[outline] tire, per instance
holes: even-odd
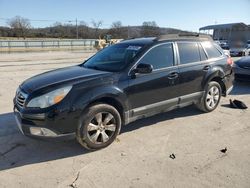
[[[219,83],[214,81],[210,81],[212,82],[209,82],[206,88],[205,92],[199,102],[196,104],[197,108],[204,112],[211,112],[216,109],[220,101],[222,93],[221,87]]]
[[[77,129],[76,136],[77,139],[80,144],[84,147],[89,150],[95,150],[104,148],[111,144],[115,139],[119,133],[121,128],[121,118],[119,112],[112,106],[105,104],[97,104],[90,106],[82,116],[80,123]]]

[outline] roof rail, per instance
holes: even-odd
[[[210,35],[198,33],[180,33],[178,34],[170,34],[162,35],[156,38],[155,40],[158,41],[168,40],[183,39],[197,39],[197,38],[199,39],[212,40],[212,37]]]

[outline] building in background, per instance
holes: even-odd
[[[225,41],[227,41],[229,45],[232,45],[240,42],[246,44],[250,39],[250,25],[247,25],[243,23],[231,23],[227,24],[223,24],[211,25],[203,27],[202,27],[198,30],[202,33],[210,34],[212,35],[214,40]]]

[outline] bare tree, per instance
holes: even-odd
[[[98,21],[92,20],[92,22],[91,22],[95,30],[95,37],[98,38],[99,36],[99,32],[98,32],[100,27],[101,27],[103,23],[104,22],[100,20]]]
[[[110,34],[115,38],[120,38],[123,34],[123,29],[122,22],[120,21],[116,21],[112,23],[111,28],[109,31]]]
[[[122,26],[122,22],[120,21],[116,21],[112,23],[111,28],[116,28],[114,29],[118,28],[121,28]]]
[[[62,26],[62,23],[57,21],[58,22],[56,22],[51,26],[56,27]]]
[[[88,27],[88,23],[84,21],[80,21],[79,24],[79,26],[84,26]]]
[[[154,36],[158,36],[160,33],[160,29],[156,23],[155,21],[146,21],[148,22],[143,22],[142,26],[141,35],[145,37]]]
[[[80,21],[79,27],[80,33],[80,37],[83,38],[88,38],[90,34],[89,33],[89,28],[88,23],[87,23],[84,21]]]
[[[158,27],[158,26],[155,21],[145,21],[145,23],[144,21],[142,25],[145,26],[154,27]]]
[[[28,31],[31,27],[30,21],[28,19],[20,17],[21,16],[17,16],[13,18],[9,21],[6,23],[14,30],[14,34],[15,32],[17,36],[18,37],[22,36],[25,40]]]
[[[52,26],[50,30],[51,33],[53,37],[64,38],[62,37],[67,36],[67,32],[64,25],[60,22],[55,22]]]

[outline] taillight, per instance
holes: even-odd
[[[227,60],[227,64],[230,64],[228,65],[233,66],[234,63],[232,58],[230,57],[228,57]]]

